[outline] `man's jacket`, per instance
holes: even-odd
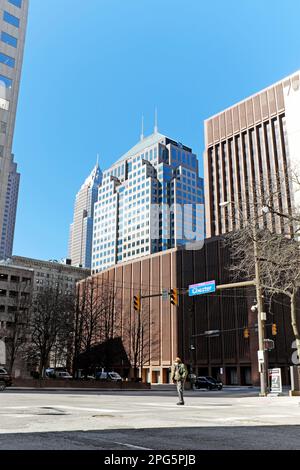
[[[174,364],[172,372],[172,377],[171,375],[172,380],[179,381],[185,381],[188,373],[186,366],[182,363],[178,363],[180,364]]]

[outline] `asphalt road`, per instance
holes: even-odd
[[[106,392],[43,391],[39,392],[7,390],[0,394],[0,449],[10,450],[23,449],[32,450],[73,449],[92,450],[108,449],[135,450],[139,449],[152,450],[174,449],[178,450],[231,449],[300,449],[300,398],[287,396],[262,398],[257,396],[257,390],[228,389],[221,392],[186,391],[186,405],[182,407],[177,406],[175,390],[164,391],[157,389],[152,391],[130,392]]]

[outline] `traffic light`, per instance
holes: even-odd
[[[175,305],[176,306],[180,305],[179,304],[178,289],[176,288],[174,288],[170,290],[170,298],[171,304]]]
[[[141,309],[141,299],[140,295],[135,295],[137,296],[134,296],[133,304],[135,312],[136,311],[140,311]]]
[[[277,327],[276,323],[273,323],[272,326],[272,334],[273,336],[277,335]]]
[[[244,338],[247,339],[249,338],[249,329],[248,328],[244,328],[243,333]]]

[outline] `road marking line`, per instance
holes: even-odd
[[[182,410],[185,409],[192,409],[190,408],[202,409],[206,410],[207,409],[215,409],[215,405],[191,405],[187,404],[181,407],[175,404],[169,404],[163,405],[165,404],[148,403],[144,403],[140,405],[142,406],[143,405],[149,406],[153,406],[168,409],[181,408]],[[224,408],[228,406],[224,405]]]
[[[78,407],[66,405],[59,405],[53,404],[51,405],[33,405],[25,406],[5,407],[1,407],[1,409],[5,409],[18,410],[22,409],[26,410],[35,408],[36,409],[40,410],[51,409],[66,409],[83,411],[102,412],[112,412],[116,413],[122,411],[120,410],[107,409],[99,408],[92,408]]]
[[[121,445],[127,447],[136,449],[145,450],[151,450],[153,449],[149,448],[133,445],[119,442],[112,442],[115,444]]]

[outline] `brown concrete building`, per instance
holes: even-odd
[[[241,213],[245,221],[253,211],[261,213],[261,203],[265,197],[278,211],[288,213],[292,210],[294,204],[299,204],[299,192],[293,190],[292,170],[299,172],[300,154],[300,73],[298,72],[223,111],[205,121],[205,148],[204,159],[205,183],[206,237],[227,233],[240,226]],[[283,220],[265,213],[260,222],[272,230],[279,232],[283,231]],[[226,207],[219,206],[226,201],[234,202]]]
[[[190,297],[184,293],[188,285],[214,279],[219,285],[230,281],[228,268],[229,254],[219,237],[206,240],[203,250],[189,251],[174,249],[115,266],[88,279],[96,286],[110,285],[115,287],[115,302],[118,320],[115,336],[120,338],[130,361],[133,336],[127,333],[134,328],[138,314],[133,308],[133,296],[139,294],[151,297],[142,299],[141,320],[143,327],[143,358],[141,362],[143,378],[153,383],[170,381],[170,368],[174,359],[178,354],[198,374],[220,375],[225,384],[258,384],[257,359],[258,344],[256,326],[256,314],[251,311],[255,296],[254,288],[232,289],[212,294]],[[290,324],[289,309],[286,300],[278,298],[271,305],[267,305],[266,337],[274,339],[276,347],[269,355],[269,365],[282,368],[284,382],[288,381],[288,369],[291,362],[293,337]],[[161,294],[163,289],[170,289],[176,287],[181,291],[179,308],[172,305],[169,300],[163,300]],[[221,330],[220,336],[208,338],[202,334],[209,330]],[[275,321],[279,332],[276,337],[271,337],[271,325]],[[249,340],[244,338],[244,330],[248,326],[250,334]],[[120,362],[116,367],[122,374],[122,366]],[[83,289],[84,280],[77,285]]]

